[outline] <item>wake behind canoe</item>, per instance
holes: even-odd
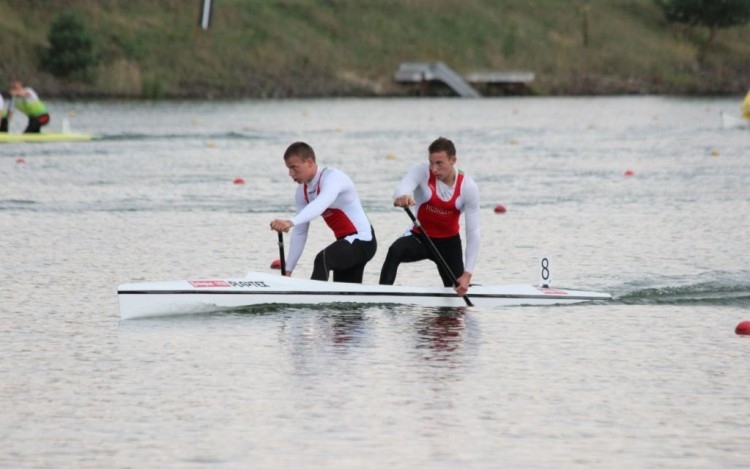
[[[738,115],[732,115],[721,111],[722,127],[726,129],[732,129],[741,128],[750,129],[750,119],[748,119]]]

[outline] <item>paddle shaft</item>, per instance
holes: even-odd
[[[278,233],[278,241],[280,260],[280,267],[282,276],[286,276],[286,270],[285,259],[284,246],[283,235],[280,230]]]
[[[424,230],[421,224],[412,212],[408,206],[403,207],[406,212],[411,219],[413,223],[418,229],[440,266],[448,275],[454,286],[459,286],[459,283],[455,275],[432,241]],[[468,306],[474,306],[467,295],[462,296],[462,297]]]

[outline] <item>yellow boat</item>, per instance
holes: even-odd
[[[61,132],[57,133],[51,132],[49,133],[31,133],[27,134],[23,133],[19,134],[15,133],[0,133],[0,143],[42,142],[72,142],[89,141],[93,139],[92,135],[75,133],[65,133]]]

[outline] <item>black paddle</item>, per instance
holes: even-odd
[[[280,267],[282,276],[286,276],[285,256],[284,251],[284,246],[283,235],[280,230],[278,233],[278,242],[280,258]]]
[[[459,283],[456,277],[432,241],[423,229],[421,224],[412,212],[408,206],[404,207],[404,209],[414,224],[418,229],[440,266],[448,275],[454,286],[458,286]],[[468,306],[474,306],[467,295],[462,296],[462,297]]]
[[[10,132],[10,122],[12,117],[12,113],[14,105],[14,100],[15,96],[11,95],[9,102],[9,104],[7,114],[7,119],[8,127],[7,131]]]

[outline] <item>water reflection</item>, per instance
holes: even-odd
[[[367,320],[362,310],[354,310],[347,312],[340,312],[319,317],[319,321],[324,328],[329,342],[340,349],[345,349],[350,346],[355,346],[361,344],[368,334]]]
[[[466,308],[453,308],[438,311],[437,313],[424,315],[417,324],[417,349],[428,349],[437,353],[424,356],[428,360],[446,360],[450,358],[449,352],[453,352],[461,348],[465,329],[464,319],[466,314]]]
[[[278,341],[287,351],[292,364],[297,371],[317,372],[335,360],[333,353],[340,358],[342,354],[348,354],[356,350],[367,347],[372,339],[372,325],[366,308],[347,309],[346,307],[336,308],[328,307],[322,310],[310,308],[289,309],[278,321]]]

